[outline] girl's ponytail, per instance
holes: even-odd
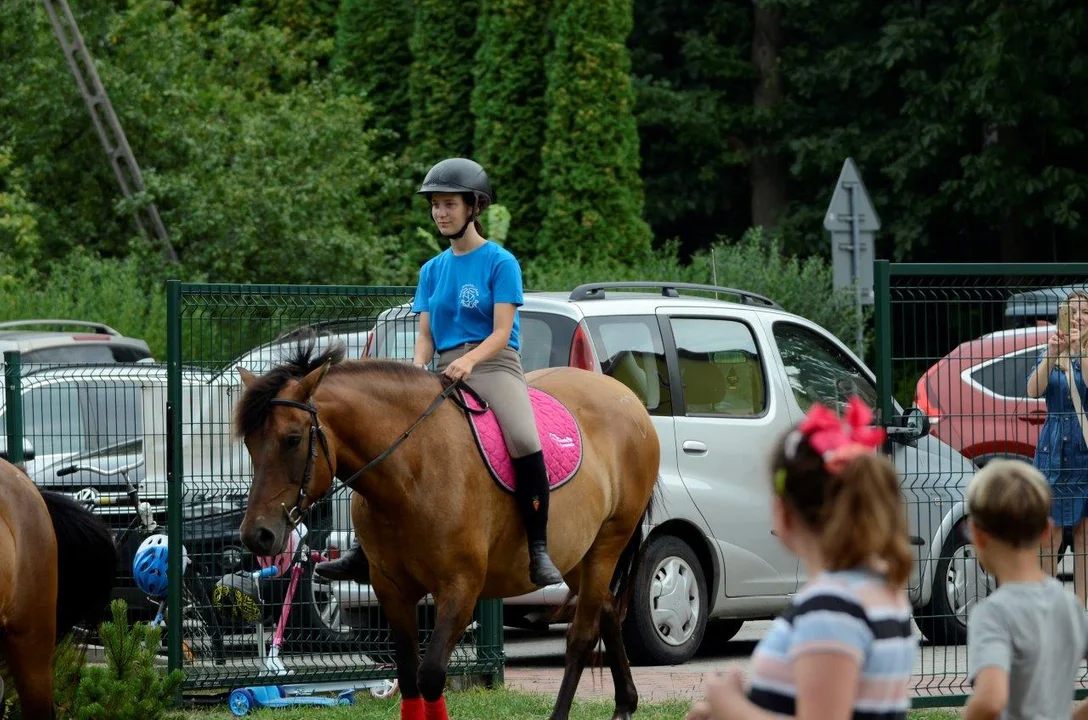
[[[883,431],[869,426],[872,417],[871,410],[854,397],[848,406],[845,422],[823,406],[815,405],[798,428],[787,434],[779,444],[773,463],[775,490],[809,528],[818,535],[825,566],[830,570],[842,570],[869,565],[878,560],[893,586],[904,587],[909,577],[913,561],[897,474],[890,461],[876,452],[885,437]]]
[[[835,475],[829,475],[821,525],[819,529],[821,549],[828,569],[837,570],[861,566],[878,559],[884,567],[889,582],[896,587],[905,587],[911,571],[913,560],[897,475],[891,463],[882,456],[870,454],[855,457]]]

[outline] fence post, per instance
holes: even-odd
[[[169,670],[181,669],[182,665],[182,548],[183,536],[181,510],[181,483],[183,475],[182,453],[177,451],[181,432],[181,341],[180,286],[179,281],[171,280],[167,282],[167,402],[165,431],[167,435],[167,480],[168,584],[167,649]]]
[[[6,433],[7,442],[8,460],[11,464],[21,467],[25,460],[23,443],[24,439],[24,426],[21,387],[21,353],[17,351],[4,351],[5,379]]]
[[[892,399],[894,383],[892,376],[892,346],[891,337],[890,264],[888,260],[876,260],[874,264],[874,312],[875,334],[875,364],[880,423],[884,427],[888,427],[893,421],[893,406]]]
[[[503,600],[488,599],[480,602],[480,613],[481,625],[477,650],[478,655],[483,655],[488,666],[495,668],[491,675],[492,685],[504,685],[504,670],[505,664],[503,626]]]

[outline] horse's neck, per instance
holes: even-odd
[[[336,406],[336,412],[330,415],[329,426],[336,439],[337,476],[341,481],[346,480],[391,447],[420,417],[442,390],[437,383],[424,382],[416,385],[383,377],[374,382],[364,381],[353,383],[349,379],[327,389],[327,403]],[[413,480],[412,465],[404,446],[400,445],[378,463],[367,470],[351,484],[370,501],[391,509],[407,500]],[[429,422],[424,421],[412,431],[411,438],[417,442],[430,432]]]

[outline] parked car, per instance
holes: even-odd
[[[1040,288],[1014,294],[1006,302],[1005,316],[1009,327],[1029,327],[1041,323],[1055,323],[1059,306],[1073,290],[1088,291],[1088,285],[1080,283],[1057,287]]]
[[[165,365],[142,364],[72,365],[25,371],[20,381],[26,472],[40,488],[69,493],[89,488],[101,495],[114,495],[120,502],[95,509],[116,532],[135,521],[135,511],[127,501],[122,477],[103,477],[86,470],[60,476],[60,471],[75,465],[90,465],[109,470],[143,461],[128,477],[140,490],[140,500],[150,504],[155,521],[165,527],[167,504],[165,421],[167,378]],[[249,485],[230,487],[228,483],[216,482],[213,492],[185,492],[181,502],[187,549],[206,579],[218,579],[222,566],[236,564],[238,557],[237,527],[244,512],[244,494]],[[215,437],[188,434],[182,448],[188,467],[198,471],[219,466],[230,453],[228,448],[214,445]],[[131,581],[131,559],[142,538],[133,533],[121,553],[118,570],[120,581],[114,596],[124,598],[131,608],[148,610],[147,601]],[[206,374],[185,372],[183,400],[211,421],[212,412]],[[6,392],[0,394],[0,428],[7,424]]]
[[[1044,324],[991,333],[958,345],[927,370],[916,384],[915,403],[929,418],[932,434],[955,449],[980,468],[995,457],[1011,457],[1031,462],[1041,427],[1046,418],[1045,399],[1027,397],[1027,379],[1055,329],[1054,325]]]
[[[740,290],[666,282],[585,284],[568,293],[527,292],[520,312],[524,370],[567,365],[612,375],[634,389],[652,416],[662,447],[661,472],[662,510],[650,531],[626,628],[631,659],[644,663],[683,663],[698,650],[709,620],[722,625],[715,638],[730,638],[746,620],[771,618],[784,609],[804,578],[800,564],[770,533],[769,458],[774,442],[817,401],[841,411],[852,394],[876,405],[875,376],[845,345],[819,325],[785,311],[766,298]],[[928,433],[924,416],[917,409],[906,414],[896,405],[899,418],[891,447],[893,461],[901,474],[911,536],[917,555],[909,591],[916,609],[928,613],[941,605],[944,572],[939,556],[963,522],[962,491],[974,468],[959,453]],[[382,313],[375,326],[370,355],[406,359],[414,342],[415,318],[406,304]],[[504,601],[506,623],[516,625],[546,617],[564,597],[566,587],[546,589]],[[926,625],[926,634],[936,640],[961,642],[965,636],[966,603],[959,613]],[[368,585],[333,583],[343,609],[372,608],[377,602]],[[345,524],[330,542],[347,548],[352,530]],[[696,296],[686,291],[735,297],[739,303]],[[650,292],[615,292],[620,287]]]
[[[23,365],[43,365],[65,363],[131,363],[149,359],[153,356],[146,342],[140,339],[126,337],[107,325],[85,321],[56,319],[28,319],[15,321],[0,322],[0,358],[5,351],[19,351]],[[80,328],[80,330],[43,330],[42,327],[65,328]]]

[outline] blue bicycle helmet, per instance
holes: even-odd
[[[142,542],[134,556],[132,568],[134,580],[142,592],[153,598],[161,598],[166,596],[168,584],[167,579],[168,557],[168,537],[163,534],[157,534],[149,537]],[[187,554],[183,546],[183,569],[187,564]]]

